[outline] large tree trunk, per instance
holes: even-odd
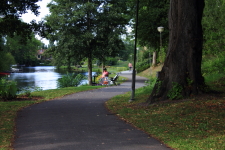
[[[191,95],[195,95],[203,91],[204,83],[204,79],[201,73],[202,51],[203,38],[202,31],[202,27],[201,23],[204,5],[204,0],[170,0],[169,23],[170,32],[169,37],[169,45],[167,54],[165,62],[161,72],[160,73],[154,88],[147,102],[150,103],[155,103],[153,102],[169,99],[180,99]]]

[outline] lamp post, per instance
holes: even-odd
[[[137,45],[137,34],[138,20],[139,4],[139,0],[137,0],[136,5],[136,20],[135,31],[135,35],[134,50],[134,56],[133,60],[134,58],[133,65],[132,77],[132,81],[131,90],[132,88],[131,95],[131,99],[128,101],[130,102],[134,101],[135,93],[135,87],[136,75],[136,71],[135,73],[136,69],[136,61]]]
[[[162,39],[161,34],[164,30],[164,27],[161,26],[156,29],[160,32],[160,49],[158,50],[162,50]],[[157,78],[159,78],[160,71],[158,72],[157,73]]]
[[[164,27],[161,27],[161,26],[157,28],[158,32],[160,32],[160,49],[162,49],[162,41],[161,32],[165,31],[164,30]]]

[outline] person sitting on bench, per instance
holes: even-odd
[[[109,75],[109,73],[106,68],[103,69],[102,78],[110,76]]]
[[[100,79],[100,83],[103,85],[108,85],[108,79],[109,73],[106,68],[103,69],[102,78]]]

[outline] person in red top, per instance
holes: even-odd
[[[106,68],[103,69],[102,78],[100,79],[100,83],[103,85],[108,85],[108,79],[109,73]]]
[[[130,72],[132,68],[133,67],[131,63],[129,63],[128,65]]]
[[[103,69],[102,78],[107,77],[108,77],[109,73],[106,68]]]

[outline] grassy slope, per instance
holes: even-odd
[[[107,102],[107,107],[114,113],[118,114],[119,117],[135,126],[140,129],[162,141],[162,142],[175,149],[184,150],[203,150],[207,149],[214,150],[224,150],[225,144],[225,108],[224,93],[218,94],[206,94],[191,98],[178,101],[169,101],[148,106],[142,105],[146,100],[148,98],[150,89],[145,88],[137,89],[136,96],[136,101],[133,103],[128,103],[130,96],[130,92],[124,95],[120,95],[114,98]],[[210,83],[211,88],[220,91],[224,92],[225,88],[225,81],[222,77],[218,82]],[[146,70],[139,75],[145,76],[149,76],[150,72],[155,76],[155,72],[161,70],[161,67],[157,67]]]

